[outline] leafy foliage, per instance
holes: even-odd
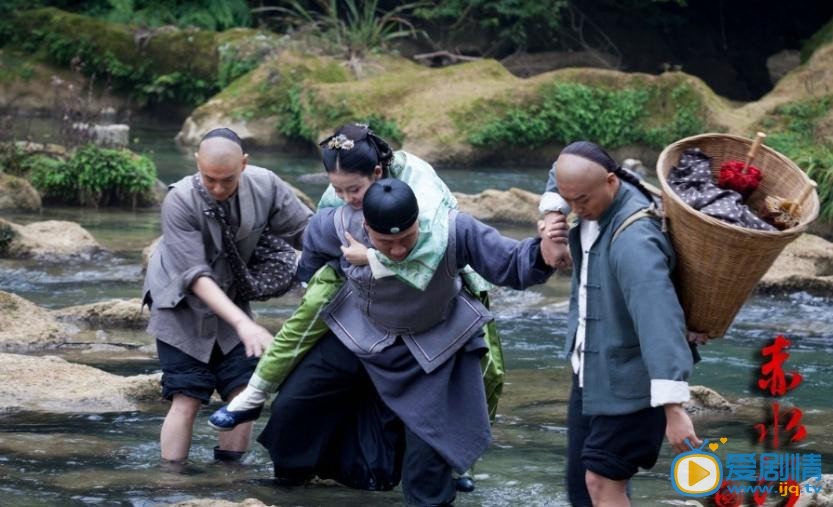
[[[285,6],[255,8],[251,12],[261,14],[273,14],[284,24],[295,28],[315,31],[335,46],[346,48],[350,58],[359,57],[372,51],[386,49],[389,43],[396,39],[416,36],[420,33],[405,16],[422,5],[422,2],[405,3],[388,10],[381,10],[378,0],[316,0],[313,6],[298,0],[289,0],[284,2]]]
[[[107,22],[91,17],[74,14],[50,8],[15,13],[12,17],[18,28],[14,33],[12,47],[96,78],[96,82],[105,82],[111,90],[127,92],[141,104],[160,102],[177,102],[195,106],[202,103],[230,82],[254,67],[276,47],[278,38],[240,29],[220,34],[204,30],[163,28],[153,31],[131,25]]]
[[[360,123],[366,123],[375,133],[389,142],[400,145],[404,142],[405,135],[394,120],[385,118],[384,116],[378,115],[369,115],[369,116],[355,120]]]
[[[70,159],[65,162],[40,156],[32,161],[31,178],[35,187],[50,198],[69,204],[92,205],[120,205],[131,203],[134,207],[149,197],[156,180],[156,168],[152,161],[146,157],[137,155],[125,149],[109,149],[99,148],[93,145],[87,145],[76,151]]]
[[[98,0],[85,3],[81,10],[84,14],[120,23],[130,23],[152,27],[167,25],[175,25],[181,27],[196,27],[201,29],[222,31],[229,28],[250,26],[251,22],[248,3],[244,0]]]
[[[562,14],[569,5],[569,0],[441,0],[435,5],[424,5],[414,13],[421,18],[443,24],[450,23],[450,30],[454,32],[463,32],[474,25],[493,34],[494,39],[505,45],[509,45],[515,48],[526,48],[531,33],[540,37],[552,39],[557,37],[563,23]]]
[[[587,139],[609,148],[613,148],[629,144],[645,144],[659,148],[676,139],[702,131],[703,123],[699,114],[700,104],[695,100],[690,100],[692,94],[686,85],[680,85],[673,89],[670,95],[677,112],[669,123],[651,126],[645,121],[649,112],[649,104],[655,101],[658,90],[647,88],[626,88],[618,90],[587,86],[580,84],[555,82],[544,85],[533,103],[505,106],[505,112],[482,122],[469,135],[469,141],[475,145],[523,145],[533,147],[549,142],[567,143],[579,139]],[[488,109],[489,105],[481,104],[481,109]]]
[[[819,132],[819,120],[827,115],[833,105],[833,95],[821,98],[795,102],[779,106],[771,116],[762,123],[762,128],[768,131],[767,144],[791,159],[806,172],[808,176],[816,181],[821,206],[820,215],[823,219],[829,221],[833,220],[833,140]]]

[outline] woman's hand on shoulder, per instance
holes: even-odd
[[[363,244],[354,239],[350,233],[345,231],[345,238],[348,244],[347,246],[341,246],[342,253],[347,261],[351,264],[357,266],[368,265],[368,248]]]

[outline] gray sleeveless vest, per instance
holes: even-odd
[[[463,290],[456,260],[456,212],[451,212],[449,223],[449,239],[444,258],[424,292],[412,287],[393,276],[374,279],[368,266],[352,266],[343,257],[339,263],[348,280],[322,312],[321,317],[346,347],[361,356],[380,352],[394,343],[399,336],[426,373],[430,373],[453,355],[493,317],[479,301]],[[336,231],[346,247],[345,231],[366,245],[370,243],[362,224],[363,220],[361,211],[343,205],[334,215]]]

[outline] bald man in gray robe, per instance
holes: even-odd
[[[222,207],[236,247],[244,262],[249,259],[264,230],[269,229],[297,249],[302,248],[302,234],[312,212],[298,200],[290,187],[271,171],[248,164],[239,137],[230,130],[220,128],[205,135],[195,156],[199,176],[190,175],[171,185],[162,206],[162,240],[150,259],[143,290],[144,300],[152,308],[147,332],[155,337],[163,374],[163,396],[173,402],[160,431],[161,456],[164,461],[181,462],[189,456],[194,421],[202,404],[207,404],[215,388],[226,402],[237,395],[247,383],[257,364],[257,359],[271,342],[272,334],[254,322],[248,302],[236,297],[234,276],[224,244],[222,225],[206,212],[208,205],[198,189],[200,184],[214,202],[210,204]],[[220,435],[214,457],[221,460],[238,459],[249,446],[252,424],[248,423]]]

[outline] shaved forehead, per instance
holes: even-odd
[[[235,142],[222,137],[212,137],[202,141],[199,146],[198,154],[199,160],[207,164],[218,166],[235,166],[239,165],[243,154],[242,148]]]
[[[558,157],[556,167],[556,174],[559,185],[566,183],[578,184],[582,186],[589,185],[594,185],[601,182],[606,179],[608,172],[605,168],[597,163],[577,155],[569,154],[563,154]]]

